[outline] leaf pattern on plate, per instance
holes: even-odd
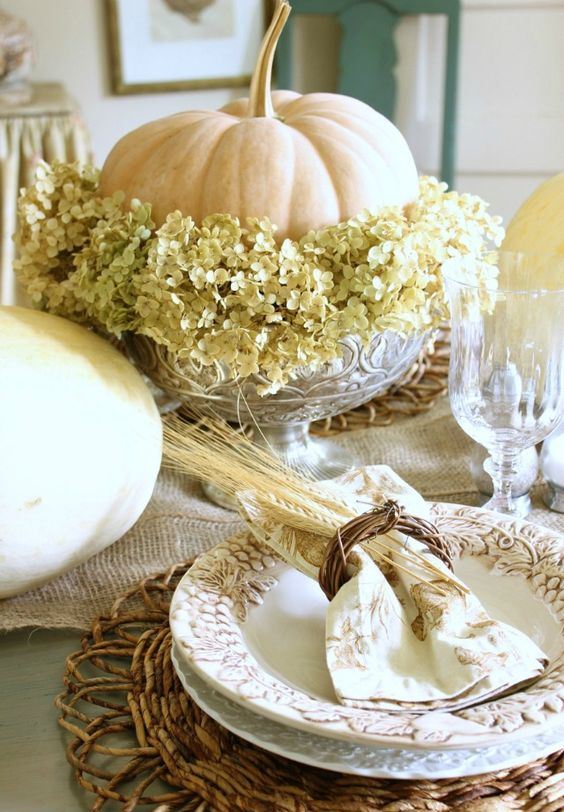
[[[333,733],[345,735],[347,730],[373,741],[412,741],[432,743],[447,741],[451,744],[472,738],[479,744],[480,736],[513,732],[525,727],[543,728],[564,710],[564,649],[554,658],[545,672],[534,684],[507,697],[452,713],[440,713],[437,728],[425,728],[415,714],[371,711],[319,700],[286,683],[263,668],[248,649],[242,634],[242,626],[251,607],[261,603],[265,594],[276,586],[278,569],[285,566],[249,534],[239,534],[200,557],[184,578],[173,599],[171,617],[173,636],[191,663],[212,664],[222,688],[254,703],[265,712],[283,713],[286,720],[308,722],[319,732],[328,727]],[[564,631],[564,544],[562,538],[547,530],[522,521],[501,519],[483,509],[434,503],[432,507],[433,520],[448,542],[453,558],[475,556],[487,559],[493,577],[514,577],[526,580],[532,592],[545,605]],[[350,628],[344,632],[347,643],[347,657],[352,657],[361,643]]]

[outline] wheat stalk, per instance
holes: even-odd
[[[237,500],[243,493],[274,521],[287,523],[329,537],[343,524],[356,515],[347,504],[318,485],[288,468],[277,458],[225,424],[214,421],[201,421],[193,425],[189,425],[175,416],[164,419],[164,465],[213,483]]]
[[[220,421],[205,419],[189,424],[174,415],[164,418],[164,466],[213,483],[237,501],[243,514],[252,523],[253,519],[265,519],[275,525],[282,525],[330,538],[345,524],[356,516],[355,512],[331,490],[286,467],[275,455],[253,443],[248,437]],[[383,542],[380,537],[370,539],[363,546],[374,556],[378,556],[400,570],[445,594],[437,584],[430,583],[416,573],[422,570],[429,575],[460,587],[459,583],[425,557],[405,546],[399,551],[397,541],[390,536],[386,535],[392,546]],[[384,555],[384,549],[413,565],[411,570]],[[296,561],[296,550],[291,548],[292,534],[289,534],[290,546],[285,552],[287,560]]]
[[[429,587],[435,590],[445,597],[448,597],[448,593],[443,590],[438,584],[428,581],[420,575],[416,575],[413,571],[402,565],[391,557],[386,555],[384,551],[388,551],[395,556],[400,555],[402,558],[407,559],[412,563],[412,561],[404,554],[386,544],[375,543],[375,539],[362,544],[363,548],[372,553],[375,560],[381,559],[393,567],[403,572],[412,578],[417,578],[417,580],[425,584]],[[441,579],[445,576],[441,571]]]

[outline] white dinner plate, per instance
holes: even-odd
[[[202,555],[181,580],[171,602],[170,623],[179,658],[210,686],[229,699],[259,715],[300,730],[353,743],[440,750],[494,745],[538,736],[561,723],[564,706],[564,538],[525,521],[504,518],[483,509],[440,504],[432,505],[433,520],[451,547],[456,572],[477,595],[491,615],[520,629],[531,637],[551,659],[548,668],[533,685],[512,695],[451,713],[436,711],[420,715],[345,707],[336,700],[325,660],[325,615],[327,602],[317,583],[277,559],[248,534],[236,536]]]
[[[273,753],[300,763],[328,770],[368,777],[411,780],[450,778],[474,775],[519,766],[545,756],[558,749],[564,739],[564,725],[528,739],[507,742],[492,746],[443,751],[353,744],[345,741],[309,733],[278,723],[259,715],[224,697],[196,674],[179,654],[177,644],[173,642],[172,661],[184,689],[200,708],[223,727],[249,742]]]

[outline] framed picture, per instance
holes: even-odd
[[[249,83],[267,21],[269,3],[264,0],[107,0],[113,87],[115,93],[121,94],[154,92],[215,87],[243,86]]]

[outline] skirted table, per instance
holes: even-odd
[[[89,134],[76,103],[61,84],[34,84],[32,98],[27,104],[11,107],[0,105],[0,304],[23,303],[17,291],[13,270],[15,251],[13,236],[16,226],[16,207],[19,190],[32,182],[37,164],[42,159],[50,162],[54,160],[87,162],[92,158]]]

